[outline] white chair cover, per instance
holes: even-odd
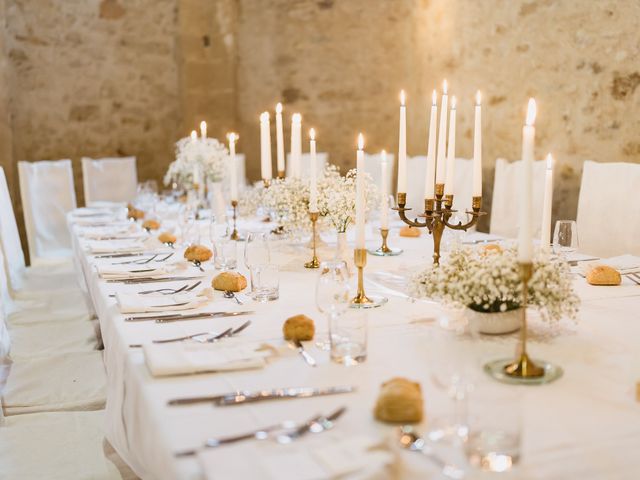
[[[19,233],[4,169],[0,166],[0,242],[5,255],[6,269],[10,279],[10,283],[14,290],[20,289],[26,269],[24,256],[20,240]]]
[[[371,177],[375,185],[379,188],[381,184],[381,172],[380,168],[381,158],[381,154],[365,154],[365,170]],[[393,181],[395,164],[395,159],[393,154],[387,153],[387,173],[389,189],[389,193],[392,194],[396,191],[396,186]]]
[[[112,202],[132,202],[136,196],[137,190],[137,180],[136,157],[131,157],[94,159],[83,156],[82,161],[83,181],[85,204],[89,205],[93,202],[105,201]]]
[[[628,163],[601,163],[590,161],[584,161],[577,215],[579,250],[600,257],[608,257],[626,254],[640,255],[640,165]]]
[[[20,359],[13,362],[2,400],[5,415],[14,415],[27,413],[75,410],[96,410],[104,408],[106,395],[106,375],[101,351],[94,352],[71,353]]]
[[[490,233],[510,238],[517,238],[519,227],[519,197],[522,169],[522,161],[509,162],[499,157],[496,162],[493,194],[490,223]],[[546,168],[546,161],[533,161],[533,197],[532,206],[533,230],[534,238],[539,238],[542,220],[542,208],[544,193],[544,183]]]
[[[70,160],[58,160],[60,161],[19,162],[19,172],[21,195],[30,254],[32,264],[45,263],[49,260],[59,260],[71,257],[71,241],[66,218],[67,212],[76,208],[76,200],[73,179],[72,165]]]
[[[329,154],[326,152],[317,152],[316,156],[317,164],[317,172],[318,178],[323,177],[325,168],[329,161]],[[309,178],[310,155],[309,153],[302,153],[301,158],[301,178]],[[286,175],[289,176],[291,175],[291,170],[290,153],[287,153],[286,158]]]
[[[89,321],[80,321],[69,320],[44,323],[13,326],[8,327],[11,341],[11,358],[16,361],[37,356],[53,356],[68,353],[97,351],[98,341],[94,324]]]
[[[407,158],[407,207],[412,208],[408,215],[411,218],[424,212],[424,196],[427,156],[415,156]],[[454,182],[454,203],[453,208],[461,212],[471,209],[473,184],[472,186],[473,168],[473,161],[461,158],[456,158],[455,177]]]
[[[103,449],[105,415],[103,411],[88,412],[41,413],[6,418],[6,425],[1,427],[0,456],[2,467],[2,478],[10,479],[87,480],[122,480],[117,467],[106,458]]]

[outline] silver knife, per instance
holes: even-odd
[[[339,394],[350,393],[356,391],[356,386],[338,386],[322,388],[306,387],[297,387],[269,390],[251,392],[245,391],[222,396],[215,401],[217,406],[222,406],[237,405],[247,403],[253,403],[263,401],[281,399],[306,398]]]
[[[108,258],[117,258],[130,257],[148,255],[148,253],[142,252],[138,253],[122,253],[106,254],[102,254],[94,255],[93,257],[97,259]]]
[[[292,343],[297,350],[309,366],[316,367],[317,365],[316,361],[315,360],[304,348],[304,347],[300,341],[301,340],[293,340]]]
[[[163,323],[184,320],[198,319],[222,317],[227,317],[251,314],[255,313],[252,311],[228,312],[220,311],[218,312],[207,312],[188,314],[169,314],[165,315],[143,316],[126,317],[124,320],[127,322],[148,321],[154,321],[157,323]]]
[[[106,283],[114,283],[135,284],[150,283],[161,282],[174,281],[176,282],[185,280],[198,279],[203,278],[200,276],[185,276],[181,277],[161,277],[157,278],[151,277],[126,278],[120,279],[108,279]]]

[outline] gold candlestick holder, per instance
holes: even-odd
[[[389,229],[381,228],[380,231],[382,242],[381,246],[375,250],[369,250],[369,253],[376,256],[395,256],[399,255],[404,251],[401,249],[396,249],[388,247],[388,241]]]
[[[425,220],[421,221],[416,218],[412,220],[407,217],[407,212],[412,209],[406,207],[406,193],[397,193],[397,199],[398,207],[394,208],[398,213],[403,222],[413,227],[420,228],[427,228],[429,233],[433,235],[434,245],[433,263],[439,265],[441,240],[445,228],[449,228],[453,230],[461,230],[465,231],[477,223],[479,217],[487,213],[481,211],[482,197],[476,195],[472,199],[472,210],[465,212],[473,218],[466,223],[450,223],[450,219],[457,210],[452,209],[453,201],[453,195],[444,195],[444,184],[435,184],[435,199],[425,199],[425,209],[423,214],[417,216]]]
[[[520,332],[520,339],[515,359],[503,359],[490,362],[484,366],[486,372],[497,380],[507,383],[530,384],[542,384],[551,382],[562,376],[563,371],[560,367],[544,361],[534,362],[527,353],[527,320],[528,288],[533,272],[533,266],[531,262],[520,263],[522,286],[522,322]]]
[[[284,179],[285,177],[285,171],[280,171],[280,169],[277,173],[277,178],[280,179]]]
[[[312,223],[312,243],[313,255],[312,259],[304,264],[304,267],[312,269],[319,268],[320,263],[318,258],[316,254],[316,223],[319,216],[319,212],[309,212],[310,219]]]
[[[357,269],[357,289],[356,296],[351,301],[351,308],[375,308],[382,305],[388,301],[387,297],[371,296],[366,295],[364,288],[364,268],[367,262],[367,250],[363,248],[356,248],[354,251],[354,263]]]
[[[233,223],[233,230],[230,236],[230,239],[233,240],[238,241],[242,241],[243,239],[239,234],[237,228],[237,211],[238,203],[236,200],[232,200],[231,203],[233,211],[233,217],[232,215]]]

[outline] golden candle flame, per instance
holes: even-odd
[[[315,137],[316,135],[314,127],[309,130],[309,134],[310,140],[315,141]]]
[[[400,94],[400,98],[401,106],[405,106],[406,99],[405,92],[404,90],[401,90]]]
[[[282,113],[283,108],[281,103],[279,102],[278,102],[275,109],[278,114]]]
[[[533,126],[535,121],[537,110],[535,99],[531,98],[530,97],[528,104],[526,119],[526,125],[531,126]]]
[[[192,130],[190,135],[193,140],[197,139],[197,132],[194,130]]]
[[[269,112],[264,111],[260,116],[260,120],[263,122],[269,121],[270,116],[269,113]]]
[[[363,150],[364,146],[364,138],[362,133],[361,132],[358,136],[358,148],[359,150]]]
[[[448,91],[448,84],[446,78],[443,82],[443,93],[446,95]]]
[[[479,89],[476,93],[476,105],[481,105],[481,101],[482,99],[480,90]]]

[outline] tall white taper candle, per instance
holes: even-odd
[[[456,137],[455,139],[456,131],[456,97],[452,95],[451,103],[451,107],[449,119],[449,126],[447,152],[447,160],[444,195],[454,195],[455,189],[455,149]]]
[[[540,244],[542,252],[548,253],[550,249],[551,222],[552,210],[553,188],[553,169],[554,159],[550,153],[546,157],[547,165],[545,179],[545,185],[543,201],[542,221],[541,228],[541,237]]]
[[[233,132],[226,135],[229,143],[230,161],[231,165],[230,168],[230,201],[238,201],[238,176],[236,156],[236,142],[240,136]]]
[[[271,151],[270,128],[269,112],[263,112],[260,116],[261,147],[261,175],[263,180],[271,180],[272,176]]]
[[[436,144],[437,114],[437,94],[434,89],[432,96],[432,102],[429,129],[428,142],[427,161],[425,183],[425,190],[424,199],[433,199],[435,196],[434,191],[436,160],[435,156]]]
[[[277,103],[275,111],[276,111],[276,142],[277,164],[277,172],[285,172],[285,159],[284,146],[283,123],[282,112],[283,108],[281,103]]]
[[[292,115],[291,138],[291,176],[294,178],[300,178],[301,174],[301,154],[302,150],[301,127],[301,120],[302,118],[300,113],[295,113]]]
[[[364,179],[365,168],[364,157],[364,139],[361,132],[358,137],[357,163],[356,166],[357,170],[356,185],[356,249],[365,249],[365,213],[366,203]]]
[[[317,199],[318,201],[317,182],[317,167],[315,131],[312,127],[309,132],[310,142],[310,163],[309,168],[310,176],[309,174],[310,185],[309,212],[318,212],[318,206]]]
[[[526,123],[523,129],[522,160],[520,201],[519,218],[520,224],[518,241],[518,260],[522,263],[528,263],[532,261],[532,254],[533,250],[532,239],[532,172],[534,153],[534,149],[536,105],[535,100],[531,98],[528,104]]]
[[[472,192],[474,197],[482,197],[482,143],[481,110],[481,95],[480,91],[477,91],[476,96],[474,132],[473,164],[473,188]]]
[[[407,172],[406,169],[407,158],[406,135],[406,118],[405,93],[403,89],[400,93],[400,103],[401,101],[400,109],[399,132],[398,163],[398,170],[397,191],[400,193],[406,193]]]
[[[441,102],[439,127],[438,136],[436,171],[436,175],[435,184],[441,184],[445,183],[445,170],[446,148],[447,121],[448,107],[447,81],[444,79],[443,86],[443,92]]]
[[[381,229],[388,229],[389,221],[389,184],[388,171],[387,154],[385,150],[382,150],[380,155],[381,157],[380,171],[381,175],[381,200],[380,207]]]

